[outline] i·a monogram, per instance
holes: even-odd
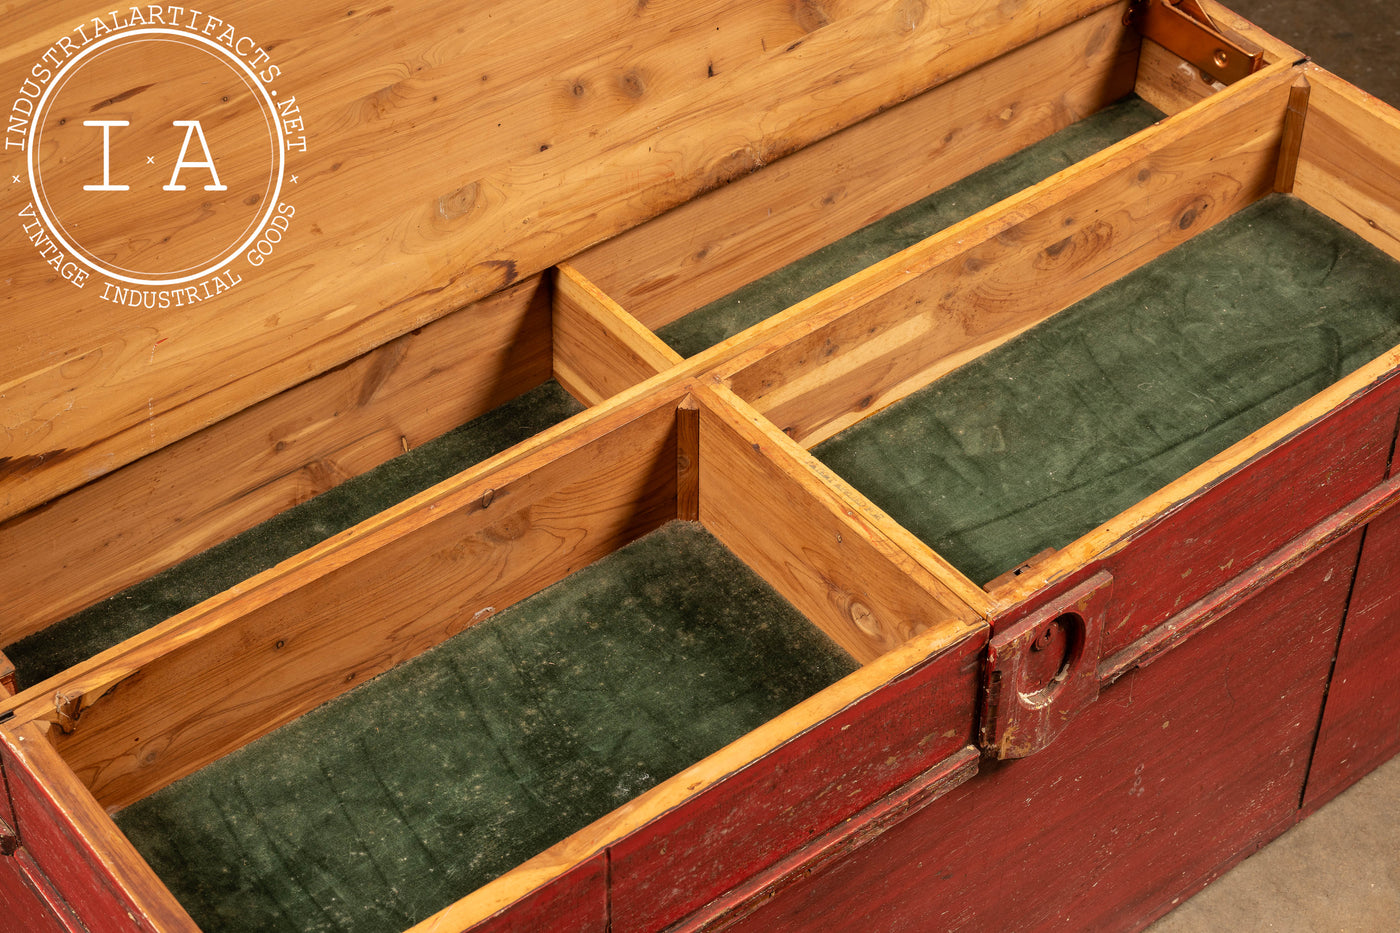
[[[200,122],[196,120],[172,120],[172,126],[185,127],[186,131],[170,181],[161,188],[166,191],[185,191],[187,186],[179,183],[180,171],[185,168],[206,168],[211,176],[212,184],[203,185],[204,191],[223,191],[228,189],[220,181],[215,164]],[[111,178],[110,144],[112,127],[123,127],[131,125],[127,120],[88,120],[82,125],[92,127],[101,127],[103,140],[103,156],[102,183],[98,185],[83,185],[83,191],[130,191],[129,185],[113,184]],[[186,157],[191,141],[197,137],[204,161],[187,161]]]

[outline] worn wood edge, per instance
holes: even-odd
[[[1303,134],[1295,178],[1294,194],[1400,262],[1400,187],[1395,184],[1400,168],[1400,111],[1319,66],[1309,63],[1304,73],[1311,86],[1310,113],[1314,118]]]
[[[1132,91],[1132,74],[1122,75],[1124,54],[1137,48],[1137,34],[1122,24],[1122,3],[1084,17],[795,152],[588,249],[571,260],[632,309],[647,326],[657,327],[939,189],[1012,152],[998,133],[987,132],[992,144],[979,145],[962,137],[1005,105],[1008,110],[996,118],[1021,127],[1017,149],[1069,124],[1087,102],[1117,99]],[[767,219],[736,232],[728,229],[729,219],[761,203],[778,203],[801,215],[777,223],[803,228],[802,248],[770,257],[776,245]],[[1054,79],[1039,82],[1040,97],[1010,97],[992,101],[968,91],[985,83],[998,88],[1037,68],[1046,57],[1059,66]],[[917,163],[919,170],[897,172],[897,182],[882,184],[880,207],[866,206],[857,219],[845,218],[849,202],[865,205],[863,188],[871,185],[869,176],[885,165],[893,148],[897,164]],[[937,172],[928,161],[951,147],[958,153],[956,164]],[[959,138],[940,144],[927,138],[942,124]],[[725,226],[724,234],[706,238],[699,255],[695,252],[697,231],[709,231]],[[835,212],[843,220],[832,229],[826,199],[836,198]],[[731,270],[738,265],[747,272],[736,281]],[[895,198],[882,189],[899,185]],[[830,187],[839,182],[843,190],[833,194]],[[657,240],[670,247],[659,252]],[[1106,41],[1101,33],[1116,30]]]
[[[1273,421],[1227,448],[1060,550],[992,595],[997,614],[1032,596],[1040,588],[1094,561],[1102,560],[1129,546],[1144,528],[1167,517],[1202,492],[1259,457],[1271,451],[1337,409],[1353,401],[1400,370],[1400,346],[1395,347]]]
[[[674,125],[682,128],[723,114],[711,137],[732,142],[756,134],[724,159],[711,148],[686,145],[679,152],[685,164],[670,170],[655,165],[656,114],[642,107],[615,121],[609,133],[577,154],[585,160],[606,153],[629,190],[599,206],[589,205],[586,218],[566,214],[554,223],[535,224],[490,257],[468,256],[466,240],[443,252],[462,268],[445,284],[428,287],[351,323],[307,329],[300,345],[251,371],[241,366],[216,387],[174,390],[158,380],[133,389],[107,371],[95,376],[123,388],[112,404],[121,419],[70,428],[46,442],[66,453],[43,470],[17,472],[0,484],[0,515],[17,514],[301,381],[308,371],[324,371],[524,276],[539,272],[596,242],[772,160],[1105,6],[1115,0],[1067,0],[1040,17],[1010,17],[997,11],[950,39],[945,30],[906,28],[919,22],[875,11],[840,18],[799,41],[765,56],[754,68],[740,68],[695,88],[674,103]],[[560,172],[548,189],[555,198],[584,190],[590,182],[584,170]],[[531,219],[539,199],[522,197],[494,219],[502,228]],[[251,352],[251,343],[234,341],[215,358],[198,361],[206,369]],[[842,88],[841,107],[812,108],[809,98],[838,83]],[[756,101],[748,83],[756,67],[763,72],[761,87],[774,89],[772,99]],[[195,361],[170,354],[165,365],[173,370],[195,366]],[[537,171],[553,157],[542,156],[510,171]],[[681,144],[674,136],[663,139],[663,149]],[[906,54],[892,54],[892,35]],[[30,382],[32,374],[24,374],[15,384]]]
[[[139,912],[130,919],[142,929],[164,933],[199,933],[198,927],[120,830],[68,768],[51,745],[47,726],[37,723],[22,723],[12,727],[9,723],[0,729],[0,737],[32,781],[47,807],[67,820],[70,828],[77,836],[85,858],[96,863],[106,880],[115,885],[121,898]]]
[[[11,593],[9,609],[0,625],[0,645],[11,643],[275,515],[290,504],[288,486],[300,487],[306,475],[307,494],[317,493],[439,435],[549,378],[546,334],[539,335],[546,353],[503,378],[491,365],[471,389],[444,401],[441,383],[459,379],[452,364],[458,358],[437,348],[461,345],[463,335],[481,331],[483,315],[493,318],[497,330],[514,334],[538,314],[536,290],[544,286],[530,279],[374,350],[79,487],[40,507],[0,523],[0,590]],[[500,351],[514,365],[517,349],[508,345]],[[465,357],[476,366],[483,361],[475,352]],[[36,574],[34,560],[45,562]]]
[[[746,880],[709,904],[668,928],[666,933],[718,933],[740,922],[792,885],[824,870],[839,860],[850,855],[972,778],[978,773],[981,753],[976,746],[967,746],[824,833],[802,848]]]
[[[1195,105],[1194,119],[1170,118],[1108,147],[1078,163],[794,305],[760,325],[730,339],[693,359],[710,372],[710,378],[734,388],[751,368],[758,368],[775,349],[811,334],[906,284],[908,278],[922,275],[968,252],[969,245],[992,240],[1030,217],[1052,210],[1060,203],[1095,188],[1106,178],[1127,170],[1145,156],[1196,135],[1201,124],[1212,119],[1230,120],[1238,109],[1259,105],[1281,83],[1290,81],[1295,66],[1279,62]],[[863,418],[877,410],[873,407],[860,414]],[[970,354],[969,358],[992,347],[988,346]]]
[[[1293,538],[1223,586],[1187,607],[1125,648],[1102,660],[1099,665],[1100,682],[1106,686],[1134,668],[1145,667],[1162,654],[1204,630],[1274,581],[1300,566],[1337,541],[1400,504],[1400,477],[1393,477]]]
[[[698,521],[700,517],[701,491],[700,480],[700,402],[692,395],[688,395],[677,405],[677,519],[684,521]]]
[[[488,918],[600,852],[605,852],[613,842],[672,810],[727,777],[759,762],[764,756],[785,745],[917,667],[953,653],[980,651],[989,633],[985,625],[967,626],[959,624],[933,628],[858,670],[669,779],[417,925],[405,933],[458,933]]]
[[[1278,193],[1292,193],[1295,185],[1297,165],[1304,134],[1310,95],[1310,85],[1305,74],[1300,76],[1293,85],[1284,119],[1283,134],[1274,189]]]
[[[670,369],[682,362],[682,358],[569,262],[555,266],[553,317],[553,374],[563,387],[586,405],[596,404],[624,389]]]
[[[560,457],[574,453],[636,417],[654,409],[658,400],[652,396],[681,398],[683,389],[660,379],[623,393],[463,472],[421,492],[227,590],[0,703],[0,715],[13,711],[17,721],[56,722],[53,697],[60,695],[81,697],[84,709],[154,659],[189,645],[309,580],[319,578],[446,515],[475,503],[485,489],[515,481]]]

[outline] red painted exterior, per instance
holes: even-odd
[[[1400,507],[1395,507],[1368,526],[1346,625],[1341,638],[1304,803],[1304,813],[1310,813],[1400,751]]]
[[[985,764],[980,775],[841,862],[794,884],[732,929],[768,933],[833,929],[861,931],[1135,929],[1153,919],[1294,822],[1361,536],[1354,533],[1146,668],[1131,671],[1110,687],[1045,750],[1025,759]]]
[[[984,636],[974,636],[926,660],[873,693],[612,846],[611,931],[622,933],[659,929],[693,911],[972,743]]]
[[[19,762],[11,743],[18,741],[18,736],[0,731],[0,753],[17,828],[24,848],[34,865],[72,907],[91,933],[132,933],[137,930],[164,933],[147,921],[125,895],[102,860],[90,851],[90,845],[76,830],[51,795]]]
[[[472,931],[490,931],[494,933],[535,933],[542,930],[558,931],[562,933],[602,933],[607,930],[608,907],[606,856],[600,853],[576,866],[556,879],[513,903],[497,914],[472,927]]]

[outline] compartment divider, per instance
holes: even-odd
[[[555,270],[552,325],[554,378],[584,404],[595,404],[673,367],[683,360],[571,263],[560,263]]]
[[[790,309],[795,324],[782,347],[763,344],[738,354],[716,370],[732,389],[802,445],[810,447],[1056,313],[1272,191],[1285,111],[1296,68],[1272,66],[1202,102],[1192,122],[1165,121],[1082,162],[1073,173],[1062,173],[866,270]],[[1197,160],[1203,150],[1217,153],[1208,163]]]
[[[1315,66],[1307,65],[1304,72],[1311,85],[1310,107],[1298,158],[1294,194],[1339,222],[1400,261],[1400,198],[1395,181],[1400,175],[1400,114],[1347,82]]]
[[[856,511],[819,473],[820,465],[725,388],[702,387],[705,404],[700,420],[701,518],[706,527],[743,561],[761,573],[779,592],[861,663],[867,663],[929,629],[955,619],[966,625],[978,625],[987,596],[950,568],[926,569],[915,562],[885,534],[887,530]]]

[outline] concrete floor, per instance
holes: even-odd
[[[1183,933],[1271,931],[1282,933],[1397,933],[1400,929],[1400,759],[1394,759],[1309,818],[1208,886],[1204,891],[1149,928],[1149,933]],[[1228,7],[1312,57],[1314,61],[1391,104],[1400,108],[1400,3],[1395,0],[1223,0]]]

